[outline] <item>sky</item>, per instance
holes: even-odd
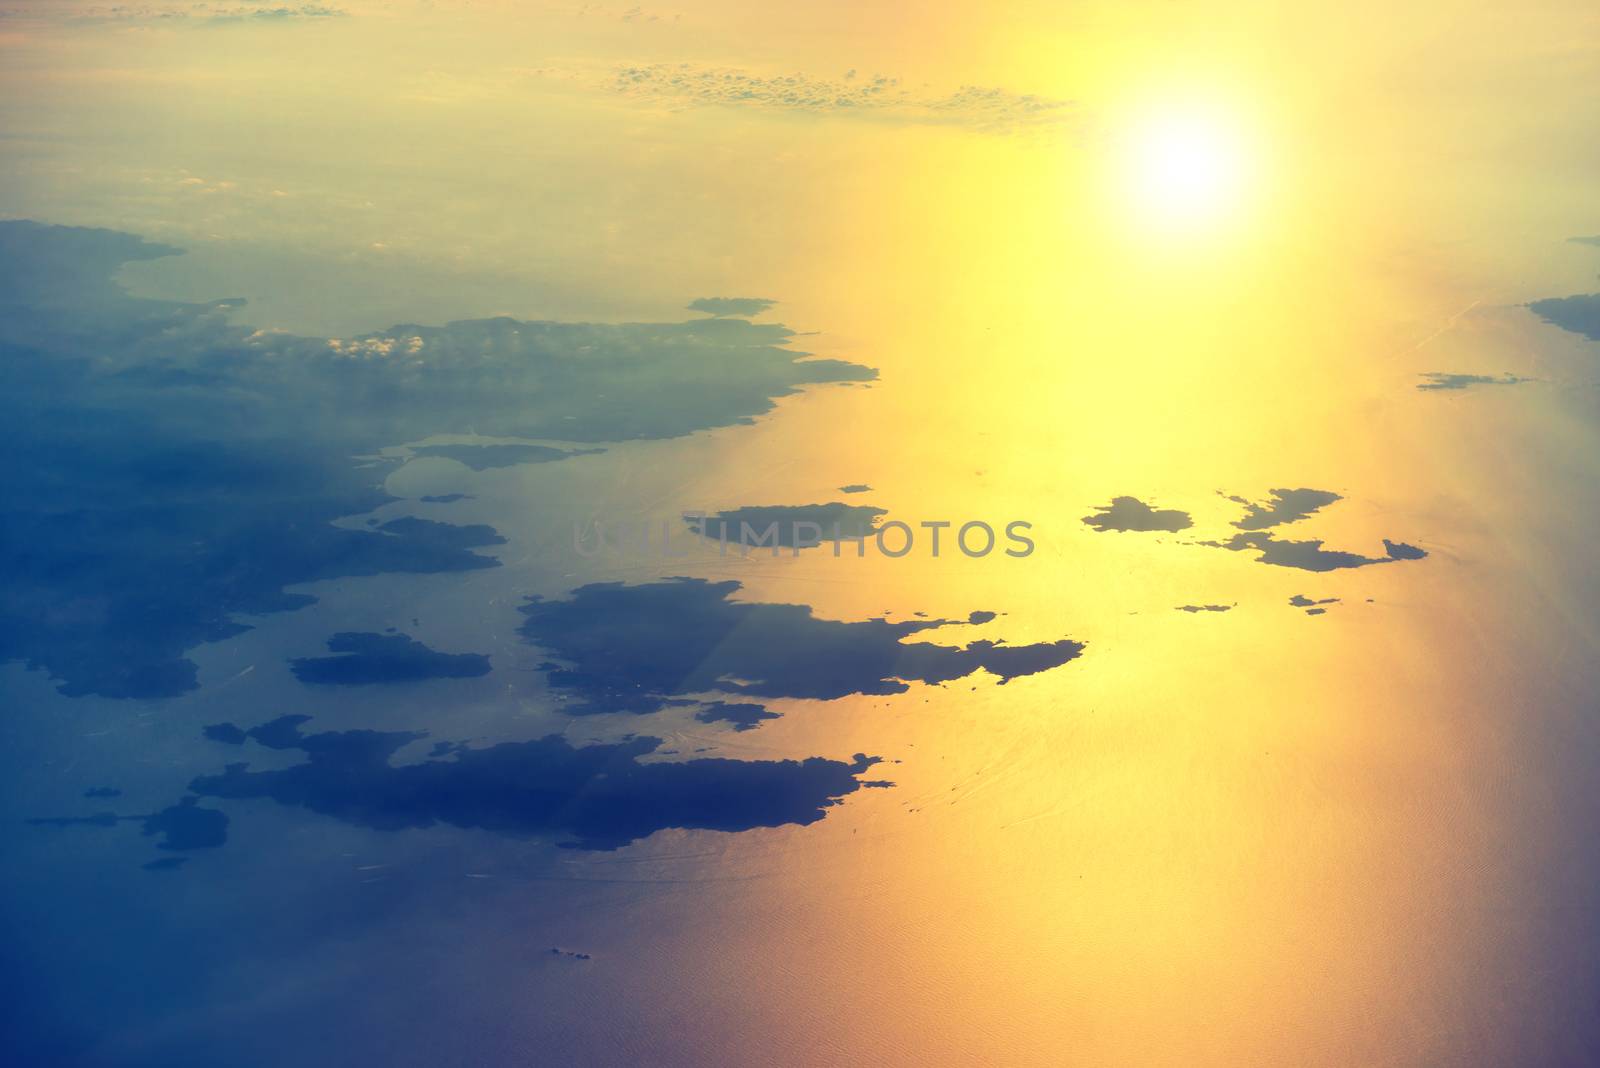
[[[590,4],[7,1],[0,10],[0,365],[8,492],[0,509],[0,813],[0,1013],[22,1064],[1279,1065],[1591,1064],[1600,1054],[1592,833],[1600,791],[1600,581],[1591,536],[1600,515],[1600,216],[1595,215],[1600,13],[1584,3],[1258,4]]]

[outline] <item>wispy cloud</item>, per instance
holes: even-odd
[[[316,2],[286,3],[266,1],[255,3],[217,3],[195,2],[123,4],[38,3],[0,9],[0,18],[13,18],[37,21],[100,23],[115,22],[181,22],[204,23],[275,21],[340,17],[348,14],[344,10]]]
[[[948,94],[905,85],[900,79],[883,75],[858,76],[854,70],[837,79],[798,73],[764,75],[745,70],[686,63],[626,66],[616,71],[611,86],[616,92],[641,103],[660,106],[716,106],[798,112],[908,123],[964,126],[996,132],[1059,123],[1068,117],[1072,108],[1068,101],[990,87],[964,86]]]

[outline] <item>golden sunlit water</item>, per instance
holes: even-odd
[[[1593,289],[1600,255],[1566,239],[1594,232],[1599,11],[1586,4],[801,5],[690,4],[675,9],[441,3],[228,24],[94,17],[25,4],[0,23],[0,213],[126,231],[189,250],[119,274],[137,297],[249,300],[236,319],[264,329],[343,337],[397,323],[483,318],[672,322],[695,296],[767,296],[803,351],[877,367],[877,382],[806,388],[750,424],[613,447],[595,458],[475,474],[455,520],[488,523],[510,539],[499,570],[463,579],[410,578],[391,595],[367,577],[325,582],[318,633],[383,596],[473,630],[463,647],[512,650],[517,597],[562,590],[552,560],[586,581],[736,577],[741,601],[808,604],[821,619],[1000,616],[938,640],[1084,641],[1081,659],[1003,684],[984,674],[887,696],[769,702],[784,717],[733,735],[604,715],[559,728],[577,740],[643,732],[740,759],[882,754],[891,788],[854,793],[815,824],[728,834],[670,829],[615,852],[537,851],[482,835],[459,847],[434,830],[383,840],[396,865],[460,862],[495,875],[458,900],[433,889],[405,925],[307,877],[327,916],[363,915],[297,964],[316,998],[413,967],[426,977],[354,1012],[321,1041],[398,1063],[785,1065],[1582,1065],[1593,1052],[1595,711],[1600,581],[1590,532],[1600,514],[1595,343],[1538,321],[1524,303]],[[572,514],[673,521],[682,511],[831,501],[847,483],[918,535],[909,555],[800,553],[566,560]],[[1344,498],[1279,534],[1376,559],[1391,538],[1427,556],[1323,573],[1269,565],[1224,547],[1242,507],[1280,487],[1320,487]],[[894,76],[909,102],[879,110],[725,98],[655,80],[619,90],[616,69],[658,65],[859,83]],[[241,716],[233,705],[301,704],[262,668],[207,696],[305,620],[264,615],[253,634],[191,650],[203,686],[176,704],[196,724]],[[15,664],[6,685],[90,746],[133,745],[128,711],[98,697],[76,705]],[[426,700],[322,702],[318,723],[460,734],[442,690]],[[1031,522],[1031,557],[927,552],[922,521]],[[106,1039],[84,1063],[132,1063],[224,1024],[173,1015]],[[224,1022],[293,1021],[292,995],[220,964]],[[509,683],[461,715],[467,734],[508,738],[552,713]],[[1046,122],[925,105],[971,84],[1062,102]],[[1125,494],[1193,517],[1179,531],[1099,532],[1081,519]],[[590,951],[595,965],[558,982],[506,965],[508,945]],[[216,863],[213,893],[242,895],[275,861],[259,848]],[[1516,389],[1417,390],[1434,372],[1527,377]],[[444,1028],[423,1040],[384,1021],[432,1011]],[[389,477],[439,492],[419,460]],[[1316,615],[1290,605],[1295,597],[1338,600]]]

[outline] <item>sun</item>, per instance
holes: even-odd
[[[1232,219],[1246,203],[1255,174],[1251,146],[1242,127],[1226,114],[1193,106],[1164,106],[1130,117],[1122,131],[1120,186],[1139,222],[1167,231],[1213,228]]]

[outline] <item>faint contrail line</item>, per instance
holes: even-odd
[[[1395,355],[1404,355],[1416,351],[1454,327],[1460,318],[1482,303],[1481,298],[1473,301],[1468,305],[1454,314],[1442,325],[1433,332],[1411,346],[1396,353]]]

